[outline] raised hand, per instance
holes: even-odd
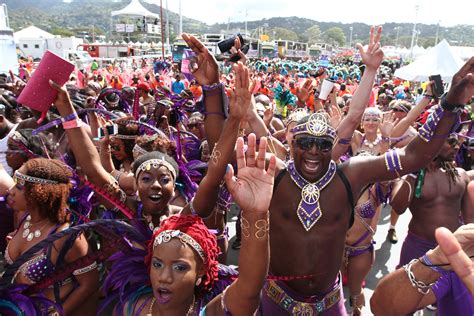
[[[356,45],[362,58],[362,62],[366,65],[367,68],[374,70],[378,69],[383,59],[384,54],[380,47],[380,41],[382,30],[381,26],[377,27],[377,31],[374,35],[375,27],[372,26],[370,30],[370,37],[368,46],[366,51],[364,51],[363,45],[359,43]]]
[[[266,126],[269,127],[270,127],[272,121],[274,116],[274,113],[276,105],[274,103],[270,103],[272,104],[266,108],[263,115],[263,120]]]
[[[395,118],[395,116],[393,112],[388,112],[383,115],[383,120],[380,129],[382,136],[389,137],[391,136],[393,128],[395,127],[399,120],[400,119]]]
[[[217,62],[215,58],[203,44],[195,37],[184,32],[181,36],[188,46],[196,55],[196,63],[190,63],[190,70],[197,81],[201,85],[210,85],[219,82],[219,72]]]
[[[447,102],[452,105],[459,105],[466,104],[469,100],[474,94],[474,57],[471,57],[461,69],[454,75],[451,83],[451,87],[447,94],[446,99]]]
[[[65,87],[63,85],[62,87],[52,80],[49,80],[49,82],[50,86],[58,92],[57,97],[54,103],[54,104],[58,109],[59,110],[63,108],[64,108],[68,109],[72,107],[72,103],[70,99],[69,95]]]
[[[232,166],[228,164],[228,169],[225,178],[227,187],[233,198],[240,207],[247,212],[267,212],[269,207],[273,191],[273,187],[276,164],[276,159],[274,155],[271,155],[267,171],[265,168],[265,157],[267,142],[265,137],[260,138],[259,150],[256,154],[256,138],[254,134],[249,134],[248,141],[247,158],[245,157],[244,148],[244,142],[242,138],[238,138],[237,142],[236,155],[238,170],[238,176],[234,178],[234,171]]]
[[[474,262],[468,257],[474,255],[474,224],[469,224],[459,227],[454,234],[444,227],[438,228],[435,233],[435,236],[439,244],[431,253],[435,263],[450,263],[452,268],[465,284],[474,297]]]
[[[307,79],[303,85],[303,86],[297,88],[296,91],[296,95],[298,99],[300,102],[304,103],[309,99],[311,91],[312,91],[312,79]]]
[[[227,90],[229,97],[229,112],[230,116],[242,120],[248,112],[251,104],[252,94],[255,84],[254,80],[251,81],[249,77],[249,71],[247,67],[245,67],[243,63],[239,62],[240,63],[235,64],[233,68],[235,73],[235,84],[233,88]]]

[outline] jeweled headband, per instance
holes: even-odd
[[[151,170],[151,168],[157,169],[158,168],[162,166],[166,167],[171,173],[173,177],[175,180],[177,176],[175,168],[168,162],[163,158],[161,159],[152,159],[144,161],[137,169],[135,173],[135,177],[138,177],[139,173],[146,170],[147,171]]]
[[[377,116],[375,117],[381,118],[383,113],[377,108],[375,107],[369,107],[368,109],[367,107],[363,114],[362,119],[363,121],[365,117],[372,117]]]
[[[135,158],[135,159],[142,155],[146,153],[148,153],[148,151],[144,149],[140,146],[137,144],[135,144],[132,150],[133,154]]]
[[[153,249],[160,244],[169,242],[173,238],[178,238],[182,242],[188,245],[194,249],[202,259],[205,264],[206,262],[206,258],[205,253],[203,249],[198,242],[195,241],[192,237],[185,233],[181,231],[177,230],[166,230],[159,233],[154,240],[153,245]]]
[[[329,121],[326,113],[320,112],[311,114],[307,122],[296,125],[292,130],[294,136],[301,134],[308,134],[312,136],[321,137],[323,136],[328,137],[334,140],[336,136],[336,131],[331,125]]]
[[[111,136],[112,137],[120,139],[133,139],[133,140],[137,138],[139,136],[137,135],[126,135],[120,134],[116,134]]]
[[[59,182],[58,181],[40,178],[26,175],[16,170],[14,173],[13,178],[15,182],[20,184],[23,185],[27,182],[39,184],[59,184]]]

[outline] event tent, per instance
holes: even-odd
[[[54,35],[43,30],[35,26],[30,26],[26,28],[25,28],[14,33],[14,37],[16,42],[23,39],[50,39],[55,37]]]
[[[131,3],[124,8],[120,10],[116,11],[112,11],[111,14],[113,16],[121,15],[132,16],[143,16],[148,17],[159,18],[159,15],[151,12],[146,9],[139,1],[140,0],[132,0]]]
[[[442,40],[439,44],[432,48],[425,54],[417,58],[415,61],[408,65],[400,68],[396,70],[394,75],[399,78],[406,80],[419,82],[422,81],[427,81],[429,76],[432,75],[440,74],[445,82],[450,81],[455,73],[461,68],[464,63],[460,57],[453,53],[452,49],[446,40]]]

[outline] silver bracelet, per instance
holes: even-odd
[[[425,283],[416,279],[411,269],[413,264],[420,261],[418,260],[420,259],[414,259],[407,264],[403,266],[403,268],[407,274],[407,275],[412,286],[417,289],[419,293],[423,295],[427,295],[429,293],[430,289],[435,283],[435,282],[428,284]]]
[[[93,263],[85,267],[78,269],[73,272],[73,276],[74,274],[75,276],[87,273],[97,268],[97,266],[98,266],[96,261],[93,262]]]

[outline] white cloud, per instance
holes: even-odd
[[[347,23],[358,22],[369,24],[380,24],[390,22],[400,22],[413,23],[415,19],[415,4],[419,5],[417,22],[428,24],[435,24],[439,21],[442,26],[452,26],[458,24],[474,24],[472,13],[474,9],[474,1],[470,0],[466,1],[456,0],[447,1],[441,0],[396,0],[392,1],[382,0],[339,0],[335,1],[325,0],[314,1],[306,0],[231,0],[203,0],[199,1],[193,0],[181,0],[183,15],[192,18],[211,24],[219,22],[236,21],[244,21],[246,16],[249,21],[280,16],[295,16],[313,19],[318,21]],[[179,0],[168,0],[169,9],[175,12],[179,11]],[[159,4],[159,0],[145,0],[149,2]],[[165,7],[166,0],[162,0]]]

